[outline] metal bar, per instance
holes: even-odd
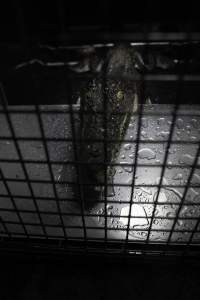
[[[193,176],[195,169],[196,166],[198,162],[199,157],[198,157],[200,153],[200,143],[199,143],[195,158],[192,165],[188,178],[181,201],[180,205],[176,214],[176,217],[173,223],[170,234],[169,235],[167,242],[167,244],[169,244],[171,240],[172,234],[175,228],[179,215],[180,212],[182,208],[189,188],[189,185]],[[188,58],[186,57],[185,63],[183,66],[182,72],[183,76],[184,76],[187,70],[186,69],[188,66]],[[188,30],[187,33],[187,40],[190,40],[191,34]],[[183,254],[184,256],[184,251]],[[181,81],[180,82],[181,84]]]
[[[149,240],[152,228],[153,221],[157,206],[160,193],[164,175],[166,169],[166,165],[168,157],[172,139],[176,122],[177,115],[178,111],[179,105],[182,89],[182,80],[185,74],[184,70],[182,70],[182,71],[178,76],[179,81],[178,79],[177,93],[175,101],[176,101],[172,115],[172,121],[170,129],[170,133],[168,137],[167,146],[165,152],[164,160],[159,183],[157,195],[155,201],[154,207],[152,215],[152,219],[151,219],[147,237],[146,242],[148,244],[149,244]],[[181,70],[180,68],[180,70],[179,73]]]
[[[84,214],[85,205],[84,204],[85,199],[84,198],[84,194],[82,184],[82,179],[80,166],[78,163],[76,166],[77,181],[76,184],[78,187],[78,194],[80,198],[81,212],[81,217],[83,226],[84,240],[85,250],[87,253],[87,235],[85,219]],[[73,146],[73,150],[75,161],[78,162],[78,151],[76,141],[76,135],[75,126],[73,109],[71,101],[72,101],[72,95],[71,91],[70,82],[67,82],[67,85],[70,98],[70,106],[69,104],[70,112],[70,121],[72,132]],[[80,113],[81,115],[81,110]]]
[[[45,210],[46,211],[40,210],[41,214],[46,215],[55,215],[59,216],[58,212],[49,211]],[[159,220],[175,220],[175,216],[173,217],[169,217],[157,216],[153,218]],[[80,214],[76,213],[68,213],[62,212],[63,216],[69,216],[80,217]],[[16,209],[8,208],[1,208],[0,211],[9,212],[17,212],[17,210]],[[198,217],[181,217],[178,219],[183,220],[197,220],[200,218]],[[34,213],[35,215],[35,210],[20,209],[20,212],[23,213]],[[97,217],[101,216],[98,214],[92,213],[88,213],[83,216],[88,217]],[[121,217],[129,219],[127,215],[118,215],[112,214],[112,218],[117,218]],[[141,216],[131,216],[131,219],[136,219],[141,218],[139,219],[144,219],[147,217]],[[110,217],[109,213],[105,216]],[[144,230],[140,228],[139,231],[143,231]],[[152,217],[150,216],[147,218],[151,219]],[[185,231],[183,230],[179,230],[180,232]],[[39,223],[38,226],[41,226]],[[177,204],[176,204],[177,206],[179,205]],[[154,230],[157,231],[157,229]],[[143,229],[146,230],[148,229]],[[192,229],[191,232],[193,231]],[[58,226],[60,226],[59,224]],[[101,228],[103,228],[102,226]],[[190,205],[191,207],[191,204]],[[19,213],[19,210],[18,211]],[[134,232],[134,229],[133,230]]]
[[[188,36],[185,32],[169,32],[165,33],[159,32],[153,32],[147,33],[144,37],[144,34],[135,32],[136,33],[125,32],[127,31],[110,32],[104,31],[99,29],[99,32],[95,31],[96,32],[89,31],[87,26],[87,32],[82,26],[81,31],[74,28],[73,32],[69,32],[63,39],[66,41],[73,43],[85,44],[92,43],[101,43],[107,42],[111,43],[124,42],[145,42],[143,41],[150,42],[161,42],[165,41],[178,42],[185,41]],[[200,41],[200,33],[191,32],[190,37],[190,41]]]
[[[132,205],[134,197],[135,187],[135,179],[137,170],[138,162],[138,156],[139,146],[141,141],[140,138],[141,126],[142,122],[143,108],[145,101],[144,95],[145,89],[145,80],[143,75],[142,80],[142,88],[141,95],[137,95],[139,99],[139,103],[138,116],[138,125],[136,138],[136,142],[135,157],[133,160],[133,166],[134,164],[133,172],[131,188],[131,191],[129,205],[128,220],[127,229],[126,233],[125,242],[123,246],[123,252],[126,252],[126,250],[129,239],[130,222],[131,218]],[[144,37],[146,37],[146,32],[145,32],[141,35]],[[145,46],[144,51],[147,51],[147,47],[146,48]],[[131,77],[133,76],[129,76],[127,77]]]
[[[46,238],[48,238],[45,228],[43,224],[39,209],[37,203],[29,178],[23,158],[20,148],[16,140],[14,140],[15,148],[17,152],[21,166],[25,176],[30,193],[31,196],[33,200],[36,210],[39,219],[42,227],[43,228],[43,232]],[[2,105],[3,106],[6,118],[9,128],[10,131],[13,138],[15,137],[15,133],[10,116],[8,111],[7,110],[7,103],[6,96],[4,92],[3,86],[0,82],[0,97]]]
[[[175,73],[161,74],[155,74],[151,73],[147,75],[144,75],[143,78],[144,82],[177,82],[178,80],[178,75]],[[79,79],[85,80],[92,79],[96,78],[95,75],[87,74],[88,73],[81,74],[75,73],[65,74],[66,79],[71,80],[81,80]],[[198,73],[192,74],[188,73],[183,76],[183,82],[199,82],[200,80],[200,74]],[[140,77],[130,76],[132,75],[127,75],[123,77],[125,78],[120,79],[122,82],[127,80],[135,82],[140,81]],[[108,75],[108,78],[111,79],[116,80],[120,78],[116,75]],[[63,107],[67,108],[68,104],[60,104],[61,109]],[[78,107],[76,103],[72,104],[77,107],[76,108],[78,111]],[[102,75],[99,75],[97,78],[102,79]],[[30,108],[30,111],[26,113],[34,112]],[[9,79],[11,76],[8,75],[7,78]],[[40,63],[42,66],[46,64],[44,64]],[[61,112],[59,113],[63,113],[65,112]],[[40,78],[39,76],[38,79]]]
[[[50,108],[50,106],[46,104],[46,110],[43,110],[45,106],[41,106],[41,110],[42,114],[50,115],[54,114],[59,115],[70,115],[70,111],[68,103],[67,105],[62,105],[58,106],[54,105],[58,108],[57,109]],[[185,116],[200,117],[200,113],[197,112],[196,107],[200,108],[200,105],[197,105],[193,104],[192,107],[191,112],[187,109],[192,106],[187,104],[185,105],[180,106],[180,111],[178,112],[178,116]],[[35,113],[35,109],[25,110],[29,107],[27,106],[21,106],[24,108],[19,110],[18,105],[14,106],[10,105],[7,109],[9,113],[16,114],[30,114],[34,115]],[[144,116],[160,116],[161,112],[159,111],[146,111],[144,110],[143,113]],[[164,104],[168,111],[169,112],[162,110],[162,116],[171,116],[172,109],[171,111],[172,106],[171,104],[167,105],[168,104]],[[130,117],[138,114],[136,112],[132,113],[131,114],[128,110],[123,112],[113,112],[112,115],[121,115],[126,114],[130,116]],[[79,115],[80,113],[80,109],[78,108],[73,107],[74,106],[72,103],[73,113],[75,115]],[[85,115],[89,115],[93,112],[85,110],[81,110]],[[97,111],[95,111],[95,114],[103,115],[105,113],[101,110]],[[4,114],[3,108],[0,107],[0,114]],[[154,107],[157,107],[157,104],[153,104],[150,106]],[[186,109],[188,110],[183,112],[182,112],[181,110]],[[58,110],[59,107],[61,109],[63,110]],[[144,108],[145,110],[145,105],[144,103]],[[192,110],[195,109],[195,112]],[[54,106],[53,104],[52,107]]]
[[[130,222],[131,218],[132,204],[134,196],[135,184],[135,179],[137,168],[138,153],[139,147],[140,137],[141,127],[142,111],[143,107],[142,103],[139,107],[138,121],[137,138],[136,148],[135,153],[134,164],[134,168],[133,172],[131,188],[131,192],[129,204],[128,221],[126,235],[124,246],[124,251],[126,251],[126,249],[129,238]]]
[[[198,232],[198,228],[200,223],[200,216],[197,220],[197,221],[191,235],[187,243],[187,246],[190,246],[193,241],[194,234],[197,232]],[[180,220],[180,217],[179,218]]]
[[[61,203],[65,201],[66,202],[73,202],[80,200],[77,198],[62,198],[59,200]],[[29,196],[15,195],[14,198],[19,199],[21,199],[32,200],[31,196]],[[45,201],[55,201],[55,198],[45,197],[37,197],[38,200]],[[178,206],[177,202],[162,202],[158,204],[160,205],[159,206],[169,205],[173,205]],[[150,201],[148,203],[144,201],[141,201],[140,204],[145,204],[147,205],[154,204],[154,202]],[[108,200],[107,203],[110,204],[115,203],[116,205],[116,201],[114,200]],[[0,198],[7,198],[10,196],[6,195],[0,194]],[[120,204],[127,204],[128,202],[120,199]],[[187,203],[186,206],[194,206],[194,204],[192,203]],[[104,200],[100,200],[97,202],[101,203],[104,203]],[[133,201],[132,204],[138,204],[138,202],[137,201]],[[90,202],[93,203],[95,199],[91,199]],[[200,203],[196,203],[195,206],[199,206],[200,204]],[[87,216],[87,214],[84,215]],[[64,215],[64,212],[63,213]]]
[[[24,223],[22,219],[18,209],[17,208],[16,204],[14,200],[8,184],[7,183],[7,182],[1,169],[0,167],[0,177],[3,181],[5,187],[8,195],[7,195],[8,197],[11,201],[14,208],[14,212],[15,211],[17,215],[21,225],[22,225],[25,234],[29,239],[29,235],[27,231]],[[0,217],[0,221],[2,224],[6,233],[7,233],[10,238],[11,236],[11,234],[8,229],[6,225],[6,222],[1,218]],[[1,209],[0,209],[1,212],[3,210]]]
[[[76,198],[60,198],[62,199],[58,199],[58,201],[63,202],[63,201],[68,202],[74,202],[79,200]],[[49,201],[55,201],[55,198],[51,197],[37,197],[38,200],[44,201],[48,200]],[[19,199],[17,198],[31,200],[32,198],[31,196],[15,195],[14,198]],[[168,201],[170,202],[160,202],[159,205],[178,205],[177,202],[172,202]],[[148,203],[143,201],[140,202],[140,204],[154,204],[154,202],[149,201]],[[9,197],[8,195],[0,194],[0,198],[5,198]],[[114,203],[116,204],[116,201],[114,200],[109,200],[107,201],[109,204]],[[127,204],[128,202],[120,199],[120,204]],[[187,203],[186,207],[187,206],[192,206],[195,204],[191,203]],[[138,204],[139,203],[136,201],[131,202],[134,204]],[[102,200],[97,201],[100,203],[104,203],[104,201]],[[91,204],[93,202],[94,204],[94,199],[92,199],[90,200]],[[199,206],[200,204],[200,203],[197,203],[194,205]]]
[[[200,143],[199,146],[197,150],[195,158],[193,163],[192,166],[187,182],[184,192],[182,197],[181,202],[179,206],[179,208],[177,212],[176,217],[172,226],[170,234],[168,238],[167,244],[171,243],[170,242],[170,241],[172,234],[174,231],[175,226],[179,217],[179,214],[184,204],[185,199],[187,192],[189,188],[189,184],[196,169],[195,167],[198,161],[198,160],[200,153]]]
[[[108,112],[107,101],[108,101],[107,96],[106,87],[107,89],[106,74],[106,67],[104,65],[103,72],[102,80],[103,108],[104,113],[103,116],[103,127],[104,131],[103,138],[104,138],[103,143],[104,151],[103,149],[104,154],[103,159],[104,157],[104,214],[105,226],[104,224],[105,230],[105,251],[107,248],[107,194],[108,188],[107,190],[108,178],[108,173],[107,175],[108,169],[108,164],[107,145],[107,135],[108,137],[107,129],[108,131],[107,124],[107,117],[108,119],[107,112]]]
[[[186,184],[180,185],[176,185],[162,184],[161,187],[168,188],[169,191],[172,191],[178,195],[178,193],[173,189],[178,188],[183,188],[187,186],[185,185]],[[49,180],[32,180],[30,179],[29,183],[41,183],[45,185],[46,184],[53,184],[53,181]],[[129,187],[133,186],[131,184],[121,183],[112,183],[114,184],[108,183],[107,186],[125,187]],[[135,184],[135,187],[157,187],[160,185],[158,184]],[[102,183],[94,184],[96,183],[82,183],[82,186],[90,186],[101,187],[105,185]],[[72,186],[77,184],[76,182],[68,181],[58,181],[54,180],[54,183],[63,184],[67,184],[72,185]],[[19,179],[11,178],[7,178],[5,179],[9,182],[26,182],[26,179]],[[196,184],[191,184],[187,187],[194,188],[198,188],[200,187]],[[0,180],[1,181],[2,181],[1,177]],[[50,197],[53,198],[55,197]],[[1,193],[0,195],[1,197]]]
[[[171,140],[173,135],[175,124],[177,114],[176,114],[178,107],[178,105],[177,104],[174,108],[173,116],[172,119],[172,123],[170,128],[170,132],[166,148],[165,153],[163,165],[161,172],[160,180],[159,181],[157,195],[155,200],[154,207],[152,215],[152,218],[150,224],[146,241],[146,243],[149,243],[149,239],[152,228],[153,220],[157,206],[159,197],[165,171],[167,161],[170,147],[171,143]]]
[[[145,245],[147,244],[136,242],[138,243],[129,243],[128,245],[128,249],[126,250],[144,250],[150,252],[162,251],[166,248],[169,252],[172,251],[182,251],[183,247],[182,245],[173,244],[166,247],[166,245],[162,241],[159,245],[158,243],[154,243],[151,245]],[[19,243],[19,239],[15,238],[15,240],[13,237],[13,241],[6,239],[2,242],[1,241],[1,245],[0,249],[2,249],[4,244],[4,246],[8,246],[8,249],[19,249],[20,245],[23,249],[28,247],[26,240],[25,241],[22,237],[20,240],[21,240]],[[55,246],[56,253],[58,253],[58,250],[62,250],[66,251],[67,249],[63,247],[58,249],[57,246],[53,240],[39,240],[35,239],[34,241],[33,239],[33,245],[40,245],[39,250],[40,252],[42,247],[44,248],[46,255],[48,250],[52,250],[51,246]],[[104,242],[103,244],[101,240],[91,238],[88,242],[88,248],[92,249],[96,249],[97,251],[103,249],[104,251]],[[82,250],[82,241],[74,239],[70,241],[70,245],[73,252],[76,248]],[[116,239],[112,239],[114,240],[108,242],[109,248],[114,250],[115,248],[121,250],[121,244]],[[194,245],[194,247],[192,244],[191,250],[199,254],[199,247]],[[32,250],[34,249],[38,249],[38,247],[33,247]],[[115,254],[112,251],[111,254]]]
[[[11,140],[22,141],[33,141],[31,142],[38,141],[42,141],[42,138],[38,137],[16,137],[14,140],[12,137],[0,136],[0,140],[5,141],[3,140],[13,141]],[[138,142],[137,141],[136,139],[127,139],[123,140],[107,139],[106,142],[107,144],[114,143],[130,143],[134,144]],[[198,144],[199,142],[198,140],[192,141],[194,140],[189,141],[185,140],[173,140],[175,141],[171,141],[171,144],[179,145],[186,144]],[[48,138],[48,136],[45,140],[49,142],[73,142],[73,139],[69,138]],[[146,140],[141,139],[141,144],[163,144],[167,142],[167,140]],[[83,142],[90,142],[99,143],[104,141],[104,139],[89,139],[85,138],[87,139],[76,139],[76,142],[80,143]]]
[[[53,188],[53,192],[55,197],[56,203],[57,208],[59,215],[63,230],[63,234],[65,238],[66,240],[67,238],[66,232],[64,228],[64,223],[61,210],[58,199],[59,198],[57,192],[56,186],[53,173],[52,167],[50,159],[47,145],[46,140],[44,129],[41,116],[40,108],[37,106],[36,105],[36,109],[38,120],[39,125],[41,134],[46,157],[47,159],[48,170],[50,175],[51,181]]]
[[[104,229],[104,227],[88,226],[87,229],[95,230],[99,231],[103,231]],[[130,232],[146,232],[149,230],[147,229],[140,229],[136,228],[134,229],[130,229]],[[170,232],[170,229],[152,229],[152,232],[166,232],[166,233]],[[125,228],[115,229],[117,228],[108,227],[108,230],[111,231],[127,231],[127,229]],[[82,229],[82,226],[77,226],[73,225],[71,226],[65,226],[65,228],[70,229]],[[188,230],[190,229],[186,230],[176,230],[173,232],[180,233],[192,233],[192,230]],[[31,222],[27,222],[26,225],[27,226],[40,227],[40,224],[35,223]],[[50,228],[62,228],[58,225],[54,224],[48,224],[47,222],[46,226]],[[21,223],[14,221],[6,221],[5,224],[21,225]],[[15,234],[20,234],[25,237],[26,236],[22,233],[15,232],[17,233]],[[100,238],[104,241],[104,247],[105,245],[105,238],[103,237]],[[173,241],[173,243],[175,243],[179,244],[180,241]],[[113,238],[110,238],[106,240],[113,240]],[[187,241],[182,241],[186,244],[187,244]],[[43,236],[45,239],[45,236],[41,234],[39,235]],[[57,238],[61,238],[61,236],[57,236]],[[132,238],[132,242],[134,242],[134,238]],[[91,237],[88,236],[88,241]],[[138,241],[135,237],[135,241],[137,242]],[[143,243],[145,243],[145,240],[143,240]],[[160,241],[156,242],[158,243],[162,242]],[[70,236],[70,240],[71,238],[73,236]],[[199,244],[200,246],[200,242],[199,240]],[[199,232],[200,232],[200,231],[196,231]],[[166,245],[166,240],[165,243]]]
[[[59,160],[57,161],[51,160],[51,164],[58,165],[72,165],[74,166],[79,165],[84,166],[90,165],[97,166],[101,165],[102,166],[107,165],[103,162],[96,162],[92,163],[83,161],[65,161]],[[23,161],[25,162],[23,163],[29,164],[33,164],[37,165],[38,164],[45,165],[49,162],[46,160],[33,160],[27,159]],[[166,167],[172,168],[176,168],[187,169],[192,166],[190,165],[192,164],[186,164],[186,162],[183,166],[179,164],[166,164]],[[154,168],[162,167],[162,164],[158,163],[159,164],[144,164],[146,163],[139,164],[138,162],[137,166],[140,167],[147,168]],[[0,158],[0,162],[5,163],[11,164],[14,163],[20,163],[20,159],[6,159]],[[135,166],[135,164],[127,163],[109,163],[109,166],[115,166],[124,167]],[[22,179],[6,178],[9,180],[20,181],[24,181],[24,179]],[[196,165],[196,169],[200,169],[200,165]],[[48,180],[44,180],[45,183],[50,182],[52,182]],[[69,183],[71,182],[65,181],[61,181],[64,183]],[[148,184],[146,185],[145,184],[142,186],[149,186]],[[179,186],[184,186],[182,185],[176,185]],[[150,185],[150,186],[154,186],[155,185]],[[34,182],[34,180],[30,180],[32,181]],[[36,183],[37,181],[38,180],[35,180]],[[38,181],[42,182],[42,180]]]

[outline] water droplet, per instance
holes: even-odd
[[[137,204],[133,204],[131,208],[131,216],[136,218],[132,218],[130,220],[130,226],[133,227],[148,225],[148,219],[146,218],[146,214],[145,210],[142,206]],[[120,220],[121,223],[125,226],[127,226],[128,222],[128,218],[125,216],[128,216],[130,211],[130,206],[126,206],[121,209]],[[138,215],[138,217],[140,217],[141,218],[137,218]]]
[[[141,131],[141,135],[143,138],[147,138],[148,136],[148,135],[146,131]]]
[[[183,224],[183,220],[178,220],[177,223],[177,225],[182,227],[184,223]]]
[[[134,154],[130,154],[129,156],[132,160],[134,158]]]
[[[175,150],[177,150],[173,148],[169,148],[169,154],[171,154],[175,153]]]
[[[179,129],[183,128],[184,123],[182,119],[178,118],[180,119],[177,119],[176,124],[177,128]]]
[[[199,197],[199,193],[193,188],[189,188],[188,191],[186,198],[186,201],[190,202],[197,201],[198,203]]]
[[[178,173],[174,175],[173,179],[176,180],[182,180],[183,179],[183,175],[180,173]]]
[[[165,124],[165,118],[160,118],[157,120],[157,124],[160,126],[164,126]]]
[[[196,136],[190,136],[190,139],[194,141],[198,139],[197,138]]]
[[[126,166],[122,168],[127,172],[130,173],[134,172],[133,171],[133,167],[131,166]]]
[[[115,193],[114,186],[108,186],[107,189],[107,197],[111,197],[115,196]]]
[[[162,191],[160,191],[159,196],[157,191],[156,194],[155,192],[153,199],[154,203],[156,200],[156,198],[159,203],[160,202],[167,202],[167,198],[165,193]],[[158,199],[157,198],[157,194],[158,195]]]
[[[170,160],[168,163],[168,169],[171,169],[173,164]]]
[[[189,154],[184,154],[180,157],[179,162],[181,164],[189,164],[189,165],[193,163],[194,159],[194,157]]]
[[[144,148],[140,150],[139,150],[138,154],[139,158],[144,159],[149,159],[147,160],[153,159],[157,156],[156,155],[154,151],[148,148]]]
[[[159,210],[157,209],[156,208],[154,215],[157,216],[159,214]]]
[[[194,174],[191,181],[192,184],[198,184],[199,186],[200,182],[200,176],[198,174]]]
[[[189,125],[187,125],[186,128],[187,130],[191,130],[191,126]]]
[[[154,225],[158,225],[159,224],[159,220],[158,219],[154,219],[153,223]]]
[[[159,164],[160,163],[162,162],[158,159],[154,161]]]
[[[174,218],[174,212],[167,212],[166,215],[167,218]],[[165,209],[166,209],[167,211],[168,207],[167,205]]]
[[[147,235],[147,232],[143,232],[145,231],[141,232],[141,236],[144,237],[148,236]]]
[[[146,118],[142,118],[142,127],[147,128],[148,126],[148,119]]]
[[[169,131],[162,131],[158,133],[157,136],[159,136],[163,138],[167,138],[169,134]]]
[[[125,150],[130,150],[131,148],[131,144],[125,144],[124,147]]]
[[[107,208],[106,206],[107,210],[112,210],[114,208],[112,207],[114,206],[107,204]]]
[[[192,119],[191,122],[192,126],[197,129],[198,127],[198,121],[196,119]]]

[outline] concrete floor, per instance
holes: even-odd
[[[172,105],[147,105],[144,110],[145,115],[142,119],[141,136],[141,142],[138,154],[138,164],[147,164],[146,168],[138,167],[135,184],[158,184],[170,127]],[[71,217],[64,214],[62,218],[65,226],[77,226],[81,228],[66,228],[67,237],[83,238],[82,220],[80,216],[81,210],[78,203],[66,201],[67,197],[73,200],[74,192],[71,185],[61,184],[59,180],[75,182],[76,178],[76,171],[73,165],[63,166],[62,161],[73,161],[73,147],[65,142],[56,142],[51,141],[47,143],[50,159],[61,163],[52,165],[54,180],[58,180],[56,187],[60,203],[61,213],[75,213],[79,216]],[[171,145],[167,164],[178,164],[177,168],[166,168],[163,181],[163,185],[178,185],[178,188],[162,188],[159,196],[156,216],[163,217],[169,216],[174,218],[184,191],[183,185],[188,181],[189,169],[186,165],[191,166],[197,150],[197,144]],[[54,198],[54,191],[51,184],[44,182],[51,179],[47,164],[37,163],[25,163],[29,178],[33,180],[44,181],[43,183],[32,182],[31,185],[36,199],[43,223],[46,224],[46,230],[48,235],[58,239],[63,237],[62,224]],[[154,205],[149,203],[155,201],[157,191],[156,187],[142,188],[135,189],[134,200],[137,204],[133,208],[133,218],[130,225],[139,231],[130,232],[129,238],[133,240],[145,240],[147,234],[144,230],[149,228],[150,220]],[[114,201],[114,203],[108,203],[108,238],[122,239],[126,238],[126,218],[119,217],[123,214],[128,216],[131,188],[123,187],[114,187],[114,196],[108,197],[108,201]],[[33,200],[26,196],[31,196],[27,182],[10,180],[8,185],[22,219],[27,226],[28,233],[32,235],[43,235],[43,230]],[[69,116],[67,112],[69,106],[41,106],[45,134],[46,138],[68,138],[72,136]],[[186,140],[187,141],[200,141],[200,111],[197,107],[187,106],[179,110],[173,136],[174,141]],[[37,116],[32,106],[21,107],[23,114],[14,112],[20,107],[12,107],[11,119],[17,138],[37,138],[41,137]],[[133,168],[123,166],[124,163],[132,163],[135,152],[135,144],[129,144],[123,143],[117,161],[121,165],[116,167],[114,179],[114,184],[131,184],[132,180]],[[104,238],[105,234],[104,225],[104,203],[95,202],[89,211],[84,212],[90,215],[85,218],[86,226],[98,228],[87,229],[87,238]],[[199,200],[200,168],[196,170],[191,182],[197,186],[188,190],[185,205],[180,213],[181,217],[199,218]],[[38,160],[43,161],[46,157],[42,141],[29,141],[19,140],[19,146],[24,160]],[[7,222],[19,222],[18,214],[8,210],[14,208],[10,198],[6,197],[7,192],[3,183],[0,181],[0,208],[5,210],[0,212],[1,219]],[[5,177],[15,180],[26,179],[20,162],[10,163],[0,162],[0,166]],[[160,219],[153,222],[153,228],[161,231],[152,233],[150,237],[152,241],[165,242],[169,234],[161,230],[172,228],[173,219],[167,220]],[[0,140],[0,159],[18,159],[13,140]],[[194,228],[197,219],[177,221],[176,229],[185,231]],[[125,139],[135,139],[137,130],[137,116],[129,124]],[[9,138],[10,134],[4,114],[0,114],[0,135]],[[190,233],[181,232],[172,234],[172,241],[185,242],[190,238]],[[9,231],[19,236],[25,232],[21,225],[9,223],[7,226]],[[76,117],[75,127],[78,133],[79,123]],[[199,234],[195,234],[194,241],[199,242]],[[170,202],[174,204],[164,206],[161,202]],[[149,115],[153,112],[160,114],[156,116]],[[26,113],[29,109],[33,109],[33,113]],[[155,143],[141,143],[149,140]],[[186,204],[193,203],[193,209]],[[54,108],[58,112],[51,113]],[[96,217],[89,216],[96,213]],[[54,224],[58,227],[50,227]],[[155,142],[161,140],[160,144]]]

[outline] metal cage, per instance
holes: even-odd
[[[107,182],[106,170],[109,164],[106,155],[108,145],[120,142],[107,139],[106,100],[103,111],[97,113],[104,118],[104,138],[93,140],[82,140],[79,133],[88,112],[73,101],[72,81],[93,79],[89,74],[70,75],[66,77],[66,104],[43,105],[40,101],[26,105],[12,105],[2,80],[0,89],[0,223],[1,249],[26,250],[43,252],[68,253],[97,253],[127,255],[199,256],[200,236],[200,199],[199,195],[200,183],[199,161],[200,153],[200,107],[197,100],[191,105],[186,101],[185,88],[190,85],[191,97],[198,99],[194,91],[198,91],[199,73],[188,70],[188,56],[183,64],[173,73],[165,72],[161,73],[157,72],[144,74],[142,78],[143,94],[149,82],[166,84],[173,83],[173,96],[169,102],[149,104],[141,102],[137,113],[133,114],[124,140],[120,141],[122,144],[120,155],[114,164],[116,171],[114,183],[114,194],[107,197],[107,189],[111,184]],[[181,32],[172,33],[152,32],[137,33],[129,29],[124,31],[108,33],[108,30],[88,31],[81,35],[73,32],[62,35],[62,40],[67,41],[67,49],[73,49],[69,44],[80,44],[76,48],[86,43],[98,48],[113,47],[117,40],[133,46],[142,44],[144,53],[148,53],[149,47],[156,45],[169,46],[178,45],[181,50],[183,45],[199,46],[199,33]],[[90,142],[104,151],[103,160],[98,162],[82,161],[79,156],[79,147],[82,142],[86,147]],[[96,165],[100,164],[104,170],[104,181],[98,184],[86,180],[80,173],[83,168],[92,163]],[[104,196],[100,199],[92,199],[92,205],[87,208],[84,190],[85,186],[96,189],[104,187]],[[17,10],[22,41],[26,40],[21,10]],[[39,96],[36,79],[32,78],[34,88],[33,92],[35,99]],[[64,22],[61,16],[61,26],[63,29]]]

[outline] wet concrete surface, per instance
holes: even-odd
[[[173,106],[167,105],[145,105],[141,125],[141,141],[138,151],[138,157],[135,184],[143,186],[135,188],[134,195],[135,207],[132,211],[131,228],[128,239],[142,241],[146,239],[157,193],[157,186],[149,187],[144,185],[158,185],[171,124]],[[170,233],[164,230],[171,229],[189,176],[190,169],[195,157],[200,136],[200,107],[182,106],[178,112],[172,140],[179,143],[171,145],[166,168],[152,226],[153,230],[150,235],[150,240],[156,242],[166,242]],[[52,184],[48,182],[51,178],[47,164],[43,163],[46,157],[43,141],[33,139],[42,138],[38,123],[37,115],[33,107],[21,107],[22,113],[15,111],[20,108],[11,106],[11,118],[22,155],[26,161],[25,165],[29,179],[33,181],[31,185],[41,216],[42,222],[46,225],[48,236],[63,238],[62,224],[56,204],[54,190]],[[66,227],[67,236],[83,239],[84,235],[80,204],[75,199],[76,186],[70,183],[76,182],[76,168],[71,164],[63,166],[62,162],[73,162],[74,158],[73,146],[71,142],[47,140],[50,161],[54,161],[52,165],[53,176],[56,183],[56,189],[59,200],[63,223]],[[10,178],[8,185],[22,219],[27,226],[28,233],[32,235],[43,235],[42,227],[27,182],[19,181],[26,179],[20,162],[1,162],[0,165],[5,177]],[[107,234],[109,239],[123,240],[126,236],[127,217],[129,213],[130,205],[131,187],[115,186],[113,195],[107,198]],[[171,241],[186,243],[191,235],[190,231],[194,228],[199,216],[199,190],[200,178],[199,167],[194,172],[191,183],[195,186],[188,189],[184,205],[179,214],[180,219],[176,223],[176,229],[183,232],[172,233]],[[70,138],[72,134],[68,110],[68,106],[41,106],[41,113],[45,137],[51,139],[62,138]],[[135,143],[122,143],[117,160],[118,165],[115,169],[114,184],[132,184],[134,166],[125,166],[134,162],[135,155]],[[105,239],[105,204],[94,200],[90,209],[85,210],[85,219],[87,238],[94,239]],[[19,224],[19,217],[16,212],[8,211],[13,209],[12,201],[7,196],[7,190],[1,180],[0,190],[1,194],[0,208],[4,210],[0,212],[2,220],[9,223],[7,228],[18,237],[24,234],[23,227]],[[0,160],[19,159],[16,150],[3,114],[1,113],[0,135],[4,137],[0,142]],[[132,116],[125,138],[131,140],[136,139],[138,116]],[[80,124],[77,105],[75,109],[75,128],[78,135]],[[199,236],[197,232],[194,236],[194,242],[199,242]],[[195,142],[191,144],[181,144],[181,141]],[[76,216],[68,216],[64,213],[76,214]],[[138,166],[145,163],[146,167]],[[69,225],[77,228],[67,228]],[[70,182],[64,184],[62,180]]]

